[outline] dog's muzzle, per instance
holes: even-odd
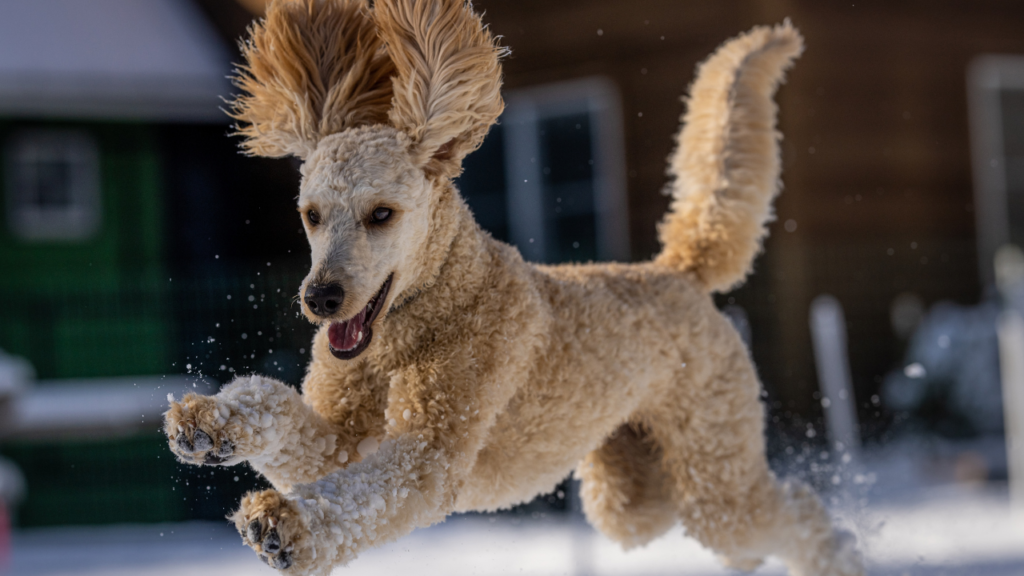
[[[354,358],[360,354],[368,347],[372,337],[372,325],[383,308],[392,283],[393,275],[391,273],[378,292],[359,313],[345,321],[332,323],[328,330],[328,337],[330,344],[330,351],[337,358],[346,360]]]

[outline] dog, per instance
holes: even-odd
[[[699,67],[669,171],[673,177],[671,209],[658,229],[664,249],[652,262],[536,265],[480,229],[452,181],[502,111],[500,59],[506,54],[465,0],[339,0],[290,0],[271,3],[263,20],[252,27],[236,82],[244,92],[230,108],[248,154],[302,159],[298,207],[311,248],[312,266],[300,289],[302,313],[319,326],[302,392],[264,376],[239,377],[214,396],[189,395],[171,403],[164,422],[171,449],[183,462],[212,465],[250,464],[275,487],[246,495],[231,519],[262,561],[290,575],[325,575],[365,551],[461,511],[503,509],[552,490],[573,468],[580,479],[583,510],[593,526],[627,548],[644,545],[677,523],[730,566],[751,571],[770,555],[779,556],[794,576],[856,576],[864,572],[852,536],[835,528],[813,490],[798,482],[777,480],[766,464],[760,382],[742,340],[710,298],[744,281],[766,233],[780,168],[773,93],[803,45],[791,24],[757,28],[725,44]]]

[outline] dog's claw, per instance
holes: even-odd
[[[218,450],[217,455],[222,458],[226,458],[232,455],[234,451],[234,447],[231,441],[226,439],[222,439],[220,447]]]

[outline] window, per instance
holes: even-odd
[[[998,247],[1010,242],[1024,248],[1024,56],[1000,56],[986,55],[978,58],[971,64],[968,75],[972,159],[975,196],[980,272],[983,281],[990,285],[994,283],[993,258]]]
[[[498,126],[493,128],[480,150],[468,157],[459,186],[482,226],[498,238],[516,245],[527,260],[548,263],[570,261],[609,260],[628,260],[629,248],[621,125],[617,95],[611,83],[598,77],[510,92],[507,96],[507,106]]]
[[[88,239],[97,232],[100,222],[100,204],[98,154],[95,142],[85,132],[64,130],[34,130],[15,134],[7,144],[5,158],[7,217],[9,229],[20,239],[36,241],[56,240],[71,241]]]

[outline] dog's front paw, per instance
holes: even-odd
[[[226,406],[219,404],[215,397],[187,394],[180,403],[172,401],[169,409],[165,414],[165,423],[164,430],[168,437],[171,450],[182,462],[193,464],[220,465],[228,465],[236,463],[244,456],[244,450],[239,450],[245,443],[235,426],[229,426],[232,411]]]
[[[263,562],[276,569],[298,574],[304,573],[313,558],[310,533],[308,528],[295,504],[288,500],[275,490],[248,493],[243,499],[239,510],[232,515],[231,519],[242,536],[244,543],[254,549]]]

